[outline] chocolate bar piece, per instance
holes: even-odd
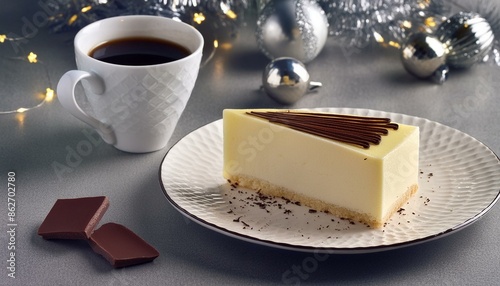
[[[95,227],[103,216],[109,205],[108,197],[102,196],[96,197],[88,197],[68,199],[58,199],[42,223],[38,230],[38,234],[45,239],[88,239],[91,235]]]
[[[106,223],[96,230],[94,232],[91,236],[89,242],[93,250],[104,257],[113,267],[118,268],[144,263],[152,261],[159,256],[159,252],[153,247],[133,232],[124,226],[116,223]]]

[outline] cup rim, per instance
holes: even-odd
[[[93,63],[108,66],[127,68],[135,69],[166,66],[176,64],[190,59],[197,56],[202,53],[204,44],[204,39],[200,32],[195,28],[193,26],[178,20],[162,16],[148,15],[125,15],[121,16],[116,16],[103,19],[91,23],[79,30],[75,36],[73,41],[75,53],[77,53]],[[81,49],[77,44],[77,42],[84,34],[88,30],[104,22],[126,20],[133,20],[135,19],[147,19],[164,21],[174,23],[185,27],[186,28],[191,30],[197,38],[200,43],[197,48],[188,55],[184,57],[174,61],[159,64],[147,65],[126,65],[110,63],[99,60],[92,57],[86,52]]]

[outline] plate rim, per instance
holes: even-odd
[[[440,232],[423,237],[397,243],[355,247],[320,247],[301,245],[296,245],[284,242],[268,240],[256,237],[231,230],[208,221],[193,214],[181,206],[168,194],[163,181],[162,174],[162,168],[171,150],[189,135],[209,125],[216,124],[222,120],[221,118],[205,124],[189,132],[181,138],[176,141],[167,151],[161,160],[160,167],[158,172],[160,185],[161,189],[167,200],[173,207],[185,217],[204,227],[233,238],[252,243],[266,246],[276,248],[295,251],[334,254],[350,254],[369,253],[385,251],[416,245],[442,238],[466,228],[478,221],[486,215],[500,199],[500,188],[491,202],[484,208],[473,216],[454,226]],[[318,108],[298,108],[294,109],[311,110],[340,109],[347,109],[352,111],[373,112],[379,112],[391,114],[393,116],[405,116],[443,126],[466,135],[489,150],[496,158],[500,163],[500,157],[488,146],[479,140],[472,136],[455,128],[421,117],[400,113],[363,108],[337,107],[320,107]]]

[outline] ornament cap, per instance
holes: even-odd
[[[449,67],[447,65],[443,65],[439,67],[431,76],[432,81],[439,84],[442,84],[447,80],[449,71]]]
[[[321,82],[311,81],[310,80],[308,92],[312,92],[317,90],[322,87],[322,83]]]

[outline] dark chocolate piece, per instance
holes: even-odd
[[[159,256],[159,252],[153,247],[133,232],[124,226],[116,223],[105,223],[91,235],[89,242],[93,250],[104,257],[113,267],[118,268],[144,263],[152,261]]]
[[[88,239],[91,235],[95,227],[103,216],[109,205],[108,197],[102,196],[97,197],[88,197],[68,199],[58,199],[38,229],[38,234],[45,239]]]

